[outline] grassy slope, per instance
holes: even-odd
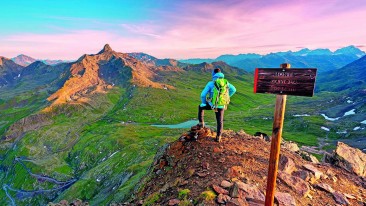
[[[0,183],[6,183],[17,189],[32,190],[39,188],[53,188],[55,184],[38,182],[28,174],[24,167],[13,161],[15,157],[24,156],[32,160],[23,163],[34,173],[43,174],[63,181],[78,178],[77,182],[64,192],[55,200],[80,198],[84,200],[88,200],[94,205],[102,205],[110,202],[121,201],[127,198],[134,186],[149,166],[157,149],[166,142],[176,139],[183,130],[177,130],[151,127],[150,124],[174,124],[197,117],[197,107],[200,102],[199,94],[211,76],[208,72],[200,73],[191,71],[171,74],[164,80],[169,84],[175,86],[176,90],[167,90],[133,87],[125,89],[115,88],[106,95],[93,95],[93,100],[89,105],[58,108],[63,115],[54,116],[54,124],[43,127],[36,131],[27,133],[14,149],[9,152],[2,164],[9,173],[0,175]],[[231,104],[225,114],[225,129],[243,130],[250,134],[260,131],[270,134],[272,129],[272,124],[275,96],[267,94],[252,94],[252,75],[237,75],[233,73],[226,76],[229,81],[236,86],[237,92],[233,98]],[[297,141],[301,144],[313,145],[317,144],[317,137],[325,137],[327,133],[319,128],[327,123],[321,116],[301,117],[293,117],[292,114],[318,114],[318,109],[313,104],[323,104],[323,97],[331,98],[333,94],[325,94],[321,97],[317,94],[309,105],[307,97],[288,97],[287,113],[283,135],[285,139]],[[55,198],[55,193],[26,199],[16,202],[21,205],[45,203]],[[211,125],[216,126],[213,112],[206,111],[206,122]],[[0,190],[0,204],[7,204],[8,200],[3,190]],[[14,198],[16,193],[9,192]]]

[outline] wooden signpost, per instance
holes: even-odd
[[[267,184],[265,206],[273,206],[275,191],[277,174],[280,152],[281,141],[287,95],[306,96],[313,96],[316,74],[317,69],[311,69],[307,68],[301,69],[290,69],[290,64],[285,63],[280,65],[281,68],[275,69],[264,69],[258,68],[255,70],[254,93],[269,93],[276,94],[276,101],[272,134],[271,145]]]

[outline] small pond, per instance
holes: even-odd
[[[189,120],[187,121],[182,123],[169,125],[157,125],[155,124],[150,126],[161,127],[175,129],[186,128],[190,128],[195,125],[198,124],[198,120]]]

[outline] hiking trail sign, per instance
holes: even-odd
[[[276,94],[276,101],[273,124],[270,155],[265,203],[265,206],[273,206],[274,200],[279,159],[282,134],[287,95],[306,96],[313,96],[317,69],[313,68],[295,69],[290,69],[290,64],[285,63],[280,65],[281,68],[275,69],[270,69],[258,68],[255,70],[254,85],[254,93],[265,93]]]
[[[301,96],[313,96],[314,90],[315,81],[317,69],[312,68],[306,69],[288,69],[283,68],[275,69],[270,69],[258,68],[255,70],[254,89],[254,93],[262,93],[283,94]]]

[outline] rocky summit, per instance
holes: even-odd
[[[48,99],[48,100],[53,102],[53,104],[61,104],[67,102],[87,102],[88,98],[84,98],[85,94],[94,93],[102,93],[116,85],[134,84],[143,87],[149,87],[165,89],[173,89],[173,86],[159,83],[153,80],[158,75],[153,71],[166,69],[162,67],[155,68],[155,66],[144,63],[127,54],[115,52],[107,43],[102,50],[97,55],[84,55],[71,65],[69,77],[61,89],[52,94]]]
[[[166,145],[158,152],[148,174],[142,180],[136,189],[135,198],[131,203],[122,203],[118,205],[257,205],[263,205],[265,199],[268,163],[270,151],[270,143],[261,137],[250,136],[244,132],[225,131],[222,144],[214,141],[215,134],[209,129],[192,128],[192,130],[185,133],[176,141]],[[345,168],[327,163],[314,163],[304,160],[300,154],[283,147],[281,151],[281,159],[279,167],[275,199],[275,205],[366,205],[366,187],[364,178]]]

